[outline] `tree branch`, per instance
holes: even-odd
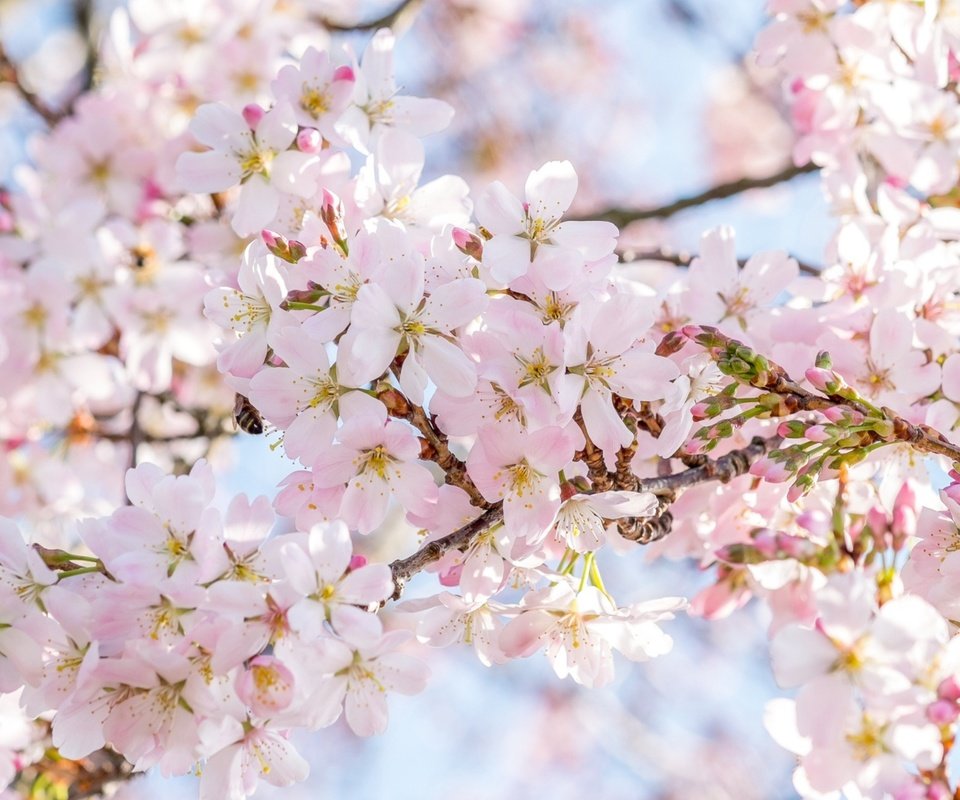
[[[33,92],[27,89],[21,81],[18,68],[10,58],[0,42],[0,81],[11,84],[25,103],[51,127],[61,118],[60,114],[52,109]]]
[[[385,27],[393,28],[403,21],[412,17],[419,9],[424,0],[401,0],[401,2],[391,10],[376,18],[367,21],[350,24],[342,23],[320,16],[313,17],[315,21],[331,31],[338,32],[363,32],[372,31]]]
[[[668,534],[672,517],[667,509],[681,491],[697,484],[712,481],[727,482],[746,473],[754,462],[779,444],[780,436],[767,439],[755,437],[748,446],[731,452],[715,460],[706,459],[699,465],[670,476],[648,479],[636,479],[636,491],[651,491],[662,497],[659,516],[626,520],[627,537],[645,544]],[[476,519],[448,535],[427,544],[408,557],[394,561],[390,564],[395,588],[392,599],[399,600],[408,579],[452,550],[464,550],[477,537],[503,521],[503,503],[497,501]],[[649,532],[655,528],[659,535],[651,536]]]
[[[648,208],[634,209],[617,207],[568,218],[574,220],[602,220],[611,222],[621,228],[635,221],[651,219],[664,219],[684,210],[706,204],[712,201],[727,198],[753,189],[767,188],[789,181],[795,177],[817,171],[819,167],[812,163],[799,166],[790,165],[771,175],[758,178],[743,178],[730,182],[716,185],[700,193],[677,200],[666,205]]]
[[[688,267],[696,255],[683,251],[677,252],[664,248],[654,250],[644,251],[625,250],[620,255],[620,263],[632,263],[638,261],[652,260],[664,262],[683,267]],[[811,275],[817,276],[821,275],[822,268],[802,261],[794,256],[790,256],[796,261],[801,272]],[[738,259],[738,266],[743,267],[749,259]]]
[[[503,518],[503,507],[501,501],[490,507],[476,519],[448,535],[429,543],[407,558],[396,560],[390,564],[395,588],[393,599],[399,599],[407,580],[430,564],[438,560],[451,550],[465,548],[478,536],[500,523]]]
[[[431,418],[423,408],[412,404],[399,392],[390,387],[380,392],[377,397],[383,402],[391,416],[407,421],[422,434],[421,445],[421,458],[435,462],[444,473],[446,483],[463,489],[469,495],[471,504],[480,508],[491,507],[468,474],[465,463],[450,450],[447,436],[439,430]]]

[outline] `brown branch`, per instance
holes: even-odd
[[[401,2],[391,10],[376,18],[367,21],[351,23],[343,23],[320,16],[315,16],[313,20],[329,30],[335,32],[364,32],[373,31],[385,27],[393,28],[399,26],[416,14],[424,0],[401,0]]]
[[[638,480],[637,491],[648,491],[656,493],[669,492],[678,493],[682,490],[704,482],[715,481],[726,483],[748,472],[751,465],[780,444],[781,439],[778,435],[770,438],[754,437],[749,445],[731,452],[716,459],[708,459],[700,466],[689,468],[673,475]]]
[[[94,26],[93,0],[75,0],[74,13],[77,27],[85,43],[85,55],[80,88],[70,104],[71,108],[78,98],[93,87],[96,78],[99,49]]]
[[[623,537],[645,545],[663,538],[671,532],[673,517],[668,507],[682,491],[695,485],[711,481],[718,481],[725,484],[749,471],[751,465],[780,444],[782,438],[775,436],[770,438],[754,437],[750,444],[716,459],[704,459],[702,464],[672,475],[646,479],[636,479],[635,486],[629,488],[635,491],[649,491],[658,495],[659,505],[657,514],[651,517],[628,518],[618,521],[618,530]]]
[[[811,173],[820,169],[816,165],[810,163],[800,166],[790,165],[771,175],[758,178],[743,178],[714,186],[700,193],[677,200],[662,206],[635,209],[615,207],[569,218],[579,220],[602,220],[611,222],[621,228],[635,221],[654,219],[665,219],[687,209],[703,205],[712,201],[731,197],[753,189],[768,188],[788,181],[800,175]]]
[[[62,115],[52,109],[36,94],[25,87],[20,78],[18,68],[10,58],[0,42],[0,81],[11,84],[25,103],[51,127],[58,122]]]
[[[435,462],[444,473],[446,483],[461,488],[468,494],[472,505],[485,509],[491,507],[467,473],[466,464],[450,450],[447,436],[439,430],[432,419],[423,408],[412,404],[398,391],[391,387],[379,392],[377,396],[383,402],[391,416],[407,421],[422,434],[421,445],[421,458]]]
[[[664,248],[655,250],[643,251],[625,250],[620,255],[620,263],[632,263],[638,261],[660,261],[682,267],[688,267],[696,255],[686,252],[677,252]],[[798,264],[800,271],[806,274],[817,276],[821,275],[822,267],[813,265],[791,256]],[[737,263],[740,267],[744,266],[748,259],[740,258]]]
[[[728,482],[748,471],[751,464],[780,443],[780,437],[765,439],[757,437],[748,446],[731,452],[715,460],[707,460],[701,465],[676,474],[659,478],[636,480],[635,491],[651,491],[660,497],[660,512],[657,516],[626,520],[627,537],[645,543],[661,538],[669,532],[672,519],[668,507],[683,490],[697,484],[712,481]],[[497,501],[476,519],[448,535],[427,544],[408,557],[392,562],[391,567],[395,589],[392,599],[399,600],[408,579],[452,550],[463,550],[477,537],[503,521],[503,503]],[[652,535],[651,531],[657,531],[658,535]]]
[[[440,559],[448,552],[455,549],[463,549],[471,543],[473,539],[500,523],[503,518],[503,510],[502,501],[492,505],[476,519],[448,535],[429,543],[407,558],[396,560],[390,564],[395,588],[393,596],[394,600],[399,599],[407,580],[430,564]]]

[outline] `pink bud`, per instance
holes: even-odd
[[[280,244],[282,238],[279,234],[264,228],[261,232],[261,237],[268,249],[273,250],[277,248]]]
[[[301,151],[307,153],[315,153],[321,151],[323,139],[319,131],[314,128],[302,128],[298,133],[296,139],[297,148]]]
[[[483,243],[479,236],[462,228],[454,227],[452,231],[453,239],[456,247],[466,255],[470,256],[479,261],[482,260],[483,248]]]
[[[809,383],[819,390],[828,394],[833,394],[845,385],[842,379],[832,370],[816,367],[812,367],[806,370],[805,375]]]
[[[850,410],[841,406],[832,406],[821,411],[821,413],[831,422],[836,423],[844,422],[849,418]]]
[[[686,325],[681,328],[681,332],[688,338],[693,339],[702,334],[704,331],[703,327],[699,325]]]
[[[823,425],[813,425],[808,427],[804,433],[804,437],[809,441],[814,442],[824,442],[830,440],[832,437]]]
[[[956,703],[944,700],[938,700],[926,708],[926,716],[929,721],[937,725],[946,725],[952,723],[960,714],[960,710]]]
[[[894,547],[899,550],[908,538],[915,535],[917,526],[917,497],[911,481],[907,479],[895,498],[892,516],[891,531],[894,538]]]
[[[888,521],[887,516],[884,510],[878,507],[874,506],[867,512],[866,519],[866,523],[871,529],[877,541],[882,542],[887,531],[888,525]]]
[[[334,193],[324,188],[322,192],[322,198],[320,214],[322,220],[336,243],[342,245],[346,240],[346,233],[343,222],[344,209],[341,199]]]
[[[960,683],[955,675],[951,675],[942,681],[937,688],[937,694],[940,699],[947,700],[954,702],[960,700]]]
[[[333,81],[347,81],[354,82],[356,78],[353,68],[347,64],[339,67],[333,72]]]
[[[364,567],[367,563],[367,558],[361,554],[354,554],[351,558],[348,567],[348,571],[353,571]]]
[[[288,707],[293,699],[295,679],[291,671],[278,659],[272,656],[261,655],[250,660],[248,668],[239,672],[235,684],[237,695],[257,716],[267,717]]]
[[[703,402],[698,402],[691,407],[691,417],[696,421],[701,421],[707,418],[707,414],[710,404]]]
[[[244,119],[250,129],[255,131],[266,112],[260,105],[253,103],[245,106],[241,112]]]

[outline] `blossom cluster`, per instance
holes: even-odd
[[[138,771],[156,766],[163,774],[185,774],[202,761],[201,798],[242,798],[252,793],[260,778],[280,787],[305,778],[309,767],[288,740],[292,729],[328,727],[342,715],[355,735],[380,733],[387,725],[387,692],[414,694],[425,688],[428,666],[406,651],[415,638],[437,647],[472,636],[485,663],[532,652],[545,641],[556,669],[588,684],[611,678],[613,648],[638,661],[666,652],[671,641],[655,624],[682,605],[669,599],[618,609],[595,587],[578,592],[562,579],[511,609],[444,594],[434,603],[412,602],[399,618],[411,617],[407,629],[395,619],[387,627],[376,612],[395,590],[391,568],[354,553],[349,530],[342,521],[315,524],[308,530],[271,535],[276,520],[268,498],[235,497],[223,514],[212,505],[216,485],[211,467],[200,460],[188,475],[168,476],[152,463],[127,472],[128,504],[107,517],[84,519],[79,532],[92,557],[28,547],[15,523],[0,522],[0,692],[22,691],[18,702],[29,716],[51,713],[52,741],[61,758],[80,759],[108,744]],[[3,775],[13,778],[10,759]]]
[[[340,717],[360,736],[385,728],[387,692],[418,693],[427,681],[423,646],[470,645],[485,666],[543,651],[557,675],[593,687],[613,679],[613,650],[637,662],[667,653],[672,642],[658,624],[687,606],[682,598],[622,599],[604,583],[600,562],[674,530],[647,552],[694,559],[715,578],[689,605],[692,613],[716,619],[758,596],[770,608],[774,673],[799,695],[770,706],[768,728],[800,761],[794,782],[801,794],[943,799],[952,789],[946,766],[959,710],[954,553],[960,514],[957,483],[944,490],[940,514],[920,455],[892,458],[911,444],[928,453],[957,454],[960,384],[956,291],[960,276],[955,22],[948,2],[775,0],[756,57],[784,77],[799,138],[794,158],[815,163],[839,226],[817,276],[780,250],[738,259],[732,228],[708,230],[688,268],[619,263],[617,227],[573,214],[580,179],[570,161],[549,161],[530,172],[522,187],[495,182],[475,194],[458,175],[429,175],[423,139],[446,128],[453,110],[438,100],[407,95],[393,76],[394,33],[381,28],[358,56],[283,2],[271,7],[271,25],[251,24],[264,5],[225,1],[185,7],[135,0],[110,25],[104,81],[36,143],[35,162],[0,211],[1,403],[0,513],[23,520],[28,539],[59,545],[76,533],[78,553],[28,546],[15,522],[0,524],[0,692],[15,692],[26,715],[47,717],[60,757],[77,758],[108,745],[138,769],[181,775],[202,763],[202,796],[244,798],[261,778],[281,786],[303,778],[307,767],[287,738],[291,730],[325,727]],[[295,465],[275,496],[214,506],[214,475],[196,442],[221,436],[237,397],[241,426],[266,433]],[[10,752],[0,749],[0,782],[38,755],[31,736],[18,728]],[[384,608],[422,568],[436,573],[421,595]],[[126,472],[126,506],[118,491],[122,471],[147,453],[170,470],[145,462]],[[386,545],[375,560],[357,554],[371,539]]]

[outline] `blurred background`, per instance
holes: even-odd
[[[425,180],[447,173],[462,174],[477,192],[495,178],[519,193],[528,172],[550,159],[570,159],[581,178],[575,213],[589,218],[615,208],[654,208],[743,177],[764,178],[791,164],[793,136],[777,81],[751,65],[751,41],[765,22],[763,0],[425,0],[409,6],[398,22],[397,79],[406,94],[441,97],[457,109],[452,128],[429,139]],[[263,785],[257,797],[493,800],[514,797],[687,798],[706,800],[790,797],[791,759],[762,730],[763,703],[778,694],[767,661],[765,618],[753,603],[729,619],[711,623],[684,617],[666,626],[677,642],[672,653],[647,665],[618,660],[615,684],[593,691],[556,678],[542,656],[487,670],[466,649],[432,653],[433,679],[422,696],[391,698],[391,724],[385,735],[362,741],[340,725],[299,739],[298,745],[314,766],[308,783],[279,791]],[[819,263],[830,229],[816,176],[802,175],[787,182],[627,226],[622,243],[642,253],[662,248],[696,253],[701,232],[720,223],[734,224],[741,256],[766,248],[783,249],[812,264]],[[7,0],[0,1],[0,37],[8,62],[18,65],[23,83],[50,109],[57,109],[90,80],[95,40],[113,3]],[[644,559],[642,552],[626,560],[599,553],[604,576],[624,601],[694,593],[708,582],[694,564]],[[270,494],[291,467],[259,437],[233,441],[220,457],[230,463],[222,486],[225,497],[236,491]],[[0,180],[9,183],[17,165],[28,158],[26,142],[45,122],[8,86],[0,86]],[[344,24],[376,19],[391,3],[287,1],[312,7]],[[127,787],[129,798],[195,797],[195,781],[151,779]],[[372,31],[355,31],[341,35],[360,52]]]

